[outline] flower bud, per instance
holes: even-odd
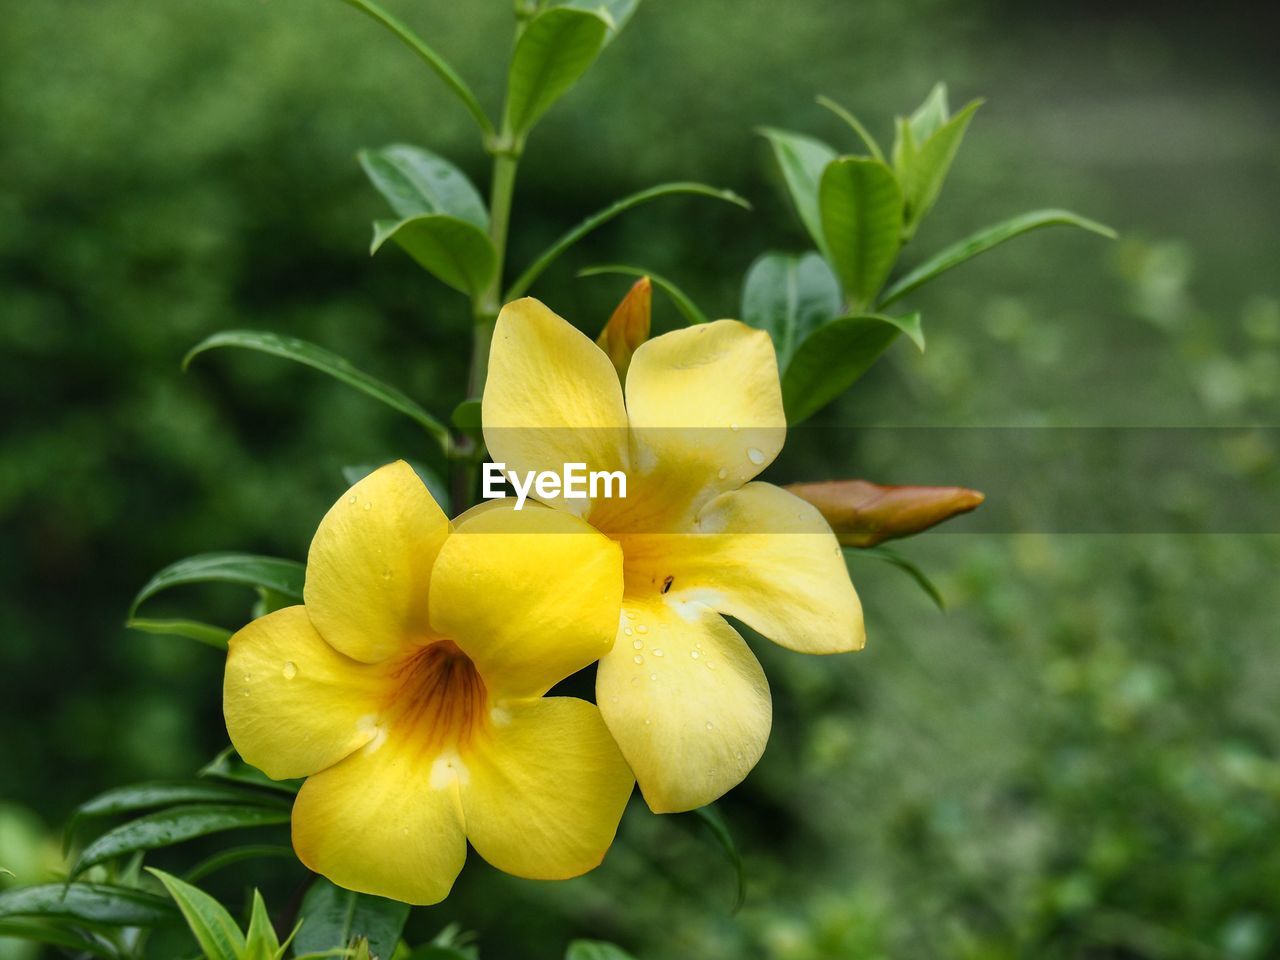
[[[914,535],[953,517],[973,510],[985,500],[983,493],[960,487],[901,486],[878,485],[863,479],[791,484],[786,489],[815,506],[829,523],[842,545],[861,548],[870,547],[885,541]]]
[[[644,277],[635,283],[616,309],[601,333],[596,342],[607,354],[617,370],[620,378],[624,380],[634,352],[650,335],[652,292],[650,278]]]

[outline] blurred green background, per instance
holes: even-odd
[[[123,781],[187,775],[222,746],[219,655],[188,643],[123,630],[128,598],[161,565],[196,552],[235,548],[301,558],[318,519],[342,489],[341,466],[424,454],[426,441],[408,421],[314,373],[256,355],[213,355],[182,376],[181,354],[209,332],[238,325],[290,333],[327,345],[446,415],[465,387],[466,306],[394,249],[368,259],[369,220],[383,209],[353,160],[359,146],[415,141],[454,158],[483,185],[486,163],[464,113],[406,51],[341,3],[312,0],[4,0],[0,48],[0,558],[0,863],[31,883],[59,868],[56,833],[76,802]],[[757,644],[775,691],[774,739],[758,770],[721,805],[748,862],[747,906],[731,918],[732,874],[691,818],[654,818],[637,804],[603,868],[559,886],[509,880],[473,857],[453,898],[414,916],[420,934],[455,920],[480,932],[489,957],[556,958],[573,935],[613,939],[645,958],[1258,958],[1280,956],[1279,536],[955,534],[927,536],[903,548],[937,577],[951,605],[942,615],[897,571],[868,560],[853,567],[868,616],[870,647],[857,656],[818,661]],[[517,266],[587,212],[656,180],[698,178],[749,196],[755,214],[697,199],[666,200],[617,220],[551,270],[533,291],[593,334],[628,284],[620,278],[574,279],[578,267],[617,260],[644,264],[681,284],[713,315],[735,314],[740,276],[759,251],[805,247],[755,125],[787,126],[855,147],[813,95],[840,98],[881,134],[942,78],[956,103],[986,95],[941,203],[914,243],[913,260],[978,227],[1035,206],[1067,206],[1119,228],[1121,242],[1047,230],[974,261],[917,298],[931,342],[922,357],[901,344],[822,420],[842,424],[1129,426],[1274,424],[1280,377],[1280,291],[1276,271],[1280,160],[1274,27],[1256,5],[1054,4],[948,0],[646,0],[622,38],[536,132],[521,173],[513,231]],[[493,106],[508,46],[510,9],[502,0],[388,3],[445,52]],[[171,606],[233,626],[246,615],[242,593],[192,590]],[[255,877],[283,905],[302,876],[279,864]],[[963,476],[872,476],[888,482],[963,483]],[[669,303],[658,300],[658,324],[675,323]],[[841,474],[862,474],[852,446]]]

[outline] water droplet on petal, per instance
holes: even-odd
[[[641,624],[636,627],[637,632],[641,634],[647,633],[649,629],[648,626]]]
[[[644,660],[642,655],[637,654],[633,658],[634,663],[638,664],[643,664]]]
[[[735,432],[739,431],[740,427],[737,423],[732,423],[730,427],[731,431]]]
[[[357,503],[357,498],[355,494],[348,496],[348,503],[353,504]]]
[[[630,626],[623,629],[625,635],[630,636],[633,634],[633,630]]]
[[[765,458],[763,452],[757,448],[751,447],[746,450],[748,459],[754,464],[758,465],[763,464]]]
[[[363,509],[366,511],[370,510],[372,505],[370,501],[366,501],[363,505]]]
[[[658,677],[657,673],[651,673],[648,678],[652,681],[657,681]]]
[[[720,468],[718,472],[718,479],[722,480],[726,479],[728,471],[724,468]]]
[[[651,725],[651,720],[647,717],[644,721],[644,725],[648,726]]]
[[[296,664],[291,661],[287,661],[283,667],[283,677],[287,680],[291,680],[296,677],[298,670]]]
[[[644,644],[642,640],[638,639],[634,639],[632,643],[633,648],[637,650],[643,649]]]
[[[692,659],[696,660],[700,658],[700,653],[696,650],[691,651],[690,655]]]
[[[243,675],[243,681],[247,683],[251,681],[251,676],[248,672]]]
[[[708,720],[705,724],[705,728],[709,731],[714,729],[714,723]]]
[[[660,649],[655,649],[652,654],[656,657],[664,657],[664,652]]]

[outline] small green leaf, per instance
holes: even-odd
[[[143,618],[130,618],[125,623],[125,627],[154,635],[175,636],[192,640],[220,650],[226,650],[232,631],[223,628],[193,620],[175,618],[165,619]]]
[[[875,314],[862,314],[839,318],[816,330],[800,344],[782,376],[783,398],[789,424],[795,424],[803,421],[847,390],[902,333],[906,333],[922,351],[925,346],[918,313],[898,318]]]
[[[972,117],[981,104],[982,100],[975,100],[936,130],[927,141],[916,141],[915,155],[905,167],[901,182],[906,211],[904,221],[906,236],[911,236],[920,222],[931,209],[936,201]]]
[[[173,906],[161,897],[136,889],[96,883],[53,883],[14,889],[0,893],[0,918],[21,917],[35,917],[70,920],[95,925],[125,927],[129,926],[144,927],[159,925],[173,919],[175,912]]]
[[[950,119],[946,83],[938,82],[921,105],[908,120],[915,144],[923,144]]]
[[[187,369],[195,357],[211,349],[229,347],[253,350],[301,363],[328,375],[378,400],[419,423],[447,452],[449,436],[447,428],[418,404],[398,390],[356,368],[344,358],[306,341],[262,331],[230,330],[211,335],[188,352],[183,361],[183,370]]]
[[[940,591],[920,567],[897,551],[882,545],[863,548],[845,548],[844,553],[846,560],[856,557],[867,557],[889,563],[908,574],[930,598],[940,610],[945,610],[945,600]]]
[[[410,910],[408,905],[396,901],[342,889],[323,878],[318,878],[308,890],[303,900],[299,915],[303,922],[295,941],[295,953],[302,954],[348,947],[355,938],[368,938],[371,953],[380,958],[390,958],[394,952]]]
[[[245,956],[246,944],[244,935],[228,911],[215,899],[200,889],[158,869],[147,868],[149,872],[159,880],[177,904],[203,953],[206,960],[240,960]]]
[[[260,892],[256,888],[253,893],[253,900],[249,926],[246,933],[243,960],[273,960],[280,948],[279,940],[267,911],[265,903]]]
[[[252,786],[261,787],[291,795],[296,794],[301,785],[302,780],[273,780],[256,768],[244,762],[235,752],[234,747],[227,747],[212,760],[197,772],[197,777],[213,779]]]
[[[616,37],[631,18],[639,4],[639,0],[553,0],[547,6],[566,7],[593,12],[604,18],[609,25],[609,34],[606,40],[606,44]]]
[[[290,812],[287,807],[216,804],[194,804],[161,810],[141,817],[108,831],[87,846],[81,854],[71,872],[74,878],[92,866],[135,851],[156,849],[225,830],[284,824],[290,820]]]
[[[247,860],[273,858],[293,860],[297,858],[291,847],[280,845],[259,844],[232,847],[218,852],[204,859],[185,873],[183,879],[190,883],[194,883],[201,879],[226,867]]]
[[[429,467],[416,460],[405,460],[427,488],[431,496],[446,514],[450,514],[450,498],[447,485],[441,476]],[[342,477],[350,487],[385,464],[380,463],[348,465],[342,468]]]
[[[884,155],[878,143],[856,116],[836,101],[826,96],[817,96],[816,102],[833,113],[850,127],[867,148],[871,157],[884,162]]]
[[[819,249],[825,254],[827,250],[819,204],[819,187],[824,171],[837,155],[835,150],[823,142],[807,136],[773,128],[762,128],[759,132],[769,140],[789,194],[800,220]]]
[[[523,296],[534,282],[559,256],[585,236],[604,224],[630,209],[650,201],[668,196],[681,194],[705,196],[731,203],[749,210],[751,204],[731,191],[714,188],[697,182],[671,182],[645,189],[617,201],[606,208],[588,217],[561,237],[539,256],[530,265],[508,288],[504,298],[508,302]]]
[[[1074,226],[1110,239],[1116,239],[1116,232],[1105,225],[1079,216],[1066,210],[1049,209],[1022,214],[977,232],[946,248],[896,281],[882,296],[877,307],[881,309],[907,295],[939,275],[1019,235],[1044,227],[1059,225]]]
[[[892,167],[898,179],[900,184],[906,184],[910,169],[915,162],[918,146],[908,117],[898,117],[895,122],[895,139],[892,149]]]
[[[594,266],[583,269],[576,275],[581,278],[600,275],[617,274],[649,278],[651,282],[669,296],[681,314],[691,326],[708,322],[708,318],[692,299],[673,283],[660,275],[639,266],[616,264]]]
[[[295,561],[256,555],[227,552],[216,552],[196,555],[173,563],[155,574],[135,597],[129,611],[131,619],[141,604],[158,593],[176,586],[210,582],[230,583],[253,587],[267,587],[301,602],[305,569],[304,565]]]
[[[77,956],[89,955],[114,960],[121,955],[109,942],[75,930],[40,922],[15,920],[0,920],[0,943],[7,939],[13,939],[59,947]]]
[[[746,875],[741,856],[727,823],[714,804],[709,804],[693,811],[724,851],[734,869],[736,878],[736,892],[732,912],[737,913],[745,902],[746,892]]]
[[[470,223],[484,231],[489,230],[489,216],[482,197],[466,175],[449,161],[423,148],[401,144],[394,144],[385,147],[360,151],[358,158],[371,183],[388,202],[398,217],[408,218],[424,214],[445,214]]]
[[[492,242],[486,232],[473,224],[446,214],[422,214],[400,220],[378,220],[374,222],[374,232],[370,252],[375,253],[389,240],[394,240],[421,266],[445,284],[469,296],[475,296],[488,285],[496,270],[497,260]]]
[[[370,0],[343,0],[349,5],[365,13],[388,29],[420,57],[444,82],[471,114],[483,133],[490,135],[494,132],[492,124],[473,92],[457,72],[438,54],[401,21]]]
[[[610,23],[596,12],[564,6],[545,8],[527,23],[516,44],[509,70],[505,128],[521,143],[544,113],[579,80],[599,55],[609,35]]]
[[[858,311],[871,303],[889,275],[900,249],[903,213],[903,196],[893,172],[883,162],[868,158],[846,157],[832,162],[823,174],[819,190],[819,201],[823,228],[830,260],[851,302],[851,310]]]
[[[613,944],[601,941],[581,940],[575,940],[570,943],[565,955],[565,960],[634,960],[632,955]]]
[[[839,282],[824,259],[818,253],[810,252],[802,255],[766,253],[753,262],[745,278],[742,296],[742,321],[768,332],[773,340],[779,368],[784,369],[799,344],[815,329],[841,314],[841,294]]]
[[[474,398],[462,400],[454,409],[451,415],[451,421],[456,428],[471,438],[482,441],[483,435],[482,406],[481,400]]]

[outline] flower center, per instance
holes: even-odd
[[[384,711],[391,724],[399,728],[425,749],[457,748],[465,745],[484,723],[487,703],[487,691],[475,665],[451,640],[442,639],[416,650],[403,659],[392,672],[392,689]]]

